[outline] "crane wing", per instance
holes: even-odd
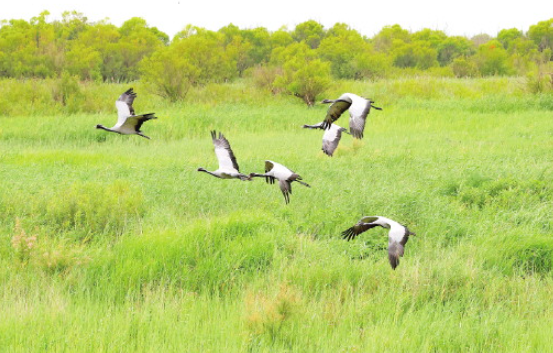
[[[145,122],[152,119],[157,119],[153,112],[148,114],[136,115],[128,116],[120,127],[121,132],[125,134],[133,134],[140,131],[142,125]]]
[[[236,158],[232,150],[229,142],[220,131],[218,138],[216,135],[216,131],[211,131],[212,139],[215,149],[215,153],[218,159],[219,163],[219,169],[234,169],[239,172],[239,166],[237,162]]]
[[[118,111],[118,121],[116,126],[122,126],[127,118],[135,114],[134,109],[132,106],[133,102],[136,97],[136,93],[134,93],[133,88],[131,88],[125,92],[117,99],[116,103],[116,107]]]
[[[267,160],[265,162],[265,173],[267,173],[274,168],[274,162]]]
[[[400,260],[399,258],[403,256],[404,252],[404,247],[401,243],[391,240],[389,242],[388,251],[388,255],[389,261],[391,265],[394,270],[399,264]]]
[[[279,185],[281,190],[283,194],[285,199],[285,203],[288,204],[290,201],[290,194],[292,193],[291,182],[287,180],[279,180]]]
[[[360,222],[353,226],[353,227],[349,228],[343,232],[341,234],[344,239],[348,240],[348,241],[353,239],[360,234],[368,230],[377,226],[379,226],[375,224],[365,223]]]
[[[388,255],[390,263],[394,270],[399,264],[399,258],[404,255],[405,246],[409,239],[409,235],[413,235],[415,233],[410,232],[404,225],[403,228],[395,231],[390,231],[389,235],[388,250]]]
[[[323,128],[329,129],[333,122],[340,118],[340,117],[345,111],[349,109],[352,104],[351,100],[347,97],[343,98],[340,98],[337,100],[328,108],[326,116],[323,123]]]
[[[350,122],[349,120],[351,134],[352,134],[354,138],[360,139],[363,138],[363,133],[367,116],[369,114],[371,106],[371,102],[368,100],[358,96],[356,96],[349,110],[350,114]]]
[[[329,156],[332,156],[338,145],[341,138],[342,130],[346,130],[334,124],[330,127],[332,128],[324,131],[326,132],[323,134],[322,147],[323,152]]]

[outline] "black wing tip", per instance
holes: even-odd
[[[138,95],[134,92],[133,87],[130,88],[126,91],[123,93],[129,95],[133,97],[135,97]]]
[[[284,197],[285,201],[285,204],[289,204],[290,200],[290,196],[289,193],[283,192]]]
[[[348,241],[349,241],[355,238],[358,235],[354,232],[354,228],[352,227],[351,227],[341,233],[342,238]]]
[[[329,122],[325,120],[324,122],[323,120],[322,127],[322,128],[326,130],[326,129],[330,129],[330,128],[332,124],[332,122]]]
[[[221,139],[225,138],[222,132],[220,130],[218,133],[218,138],[217,135],[217,131],[215,130],[210,130],[210,132],[213,140],[214,139]]]
[[[389,256],[389,261],[392,268],[394,270],[398,267],[400,260],[399,262],[399,257],[391,256]]]

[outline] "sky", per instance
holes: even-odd
[[[553,18],[553,1],[549,0],[465,0],[459,1],[435,0],[382,0],[378,1],[326,0],[313,1],[291,0],[261,1],[247,0],[151,0],[147,1],[109,0],[0,0],[0,20],[23,19],[28,21],[47,9],[50,13],[49,20],[60,19],[62,12],[75,10],[84,14],[91,23],[105,19],[118,26],[132,17],[140,17],[146,20],[149,26],[157,28],[172,37],[188,24],[215,31],[231,23],[242,29],[264,27],[273,32],[285,25],[291,31],[297,24],[313,19],[328,29],[338,22],[345,23],[367,37],[374,37],[384,26],[396,24],[412,32],[425,28],[444,31],[448,36],[458,35],[468,37],[483,33],[495,36],[502,29],[516,28],[525,32],[534,24]]]

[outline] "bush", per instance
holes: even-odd
[[[492,40],[480,46],[477,53],[474,57],[474,60],[482,76],[508,75],[513,71],[508,62],[508,54],[500,42],[496,40]]]
[[[56,79],[52,87],[52,97],[54,101],[62,105],[68,113],[75,113],[79,111],[82,104],[82,96],[79,84],[78,77],[70,75],[68,72],[64,71],[60,78]]]
[[[85,241],[101,234],[121,235],[127,228],[127,223],[143,214],[143,196],[140,190],[130,186],[125,181],[116,181],[106,186],[98,183],[74,183],[64,191],[55,195],[47,201],[45,209],[45,221],[56,229],[63,232],[70,231],[75,233]]]
[[[459,78],[470,77],[475,77],[477,74],[477,68],[474,62],[463,57],[459,57],[454,60],[451,65],[452,70],[455,76]]]
[[[215,39],[198,35],[177,39],[169,47],[164,47],[153,53],[151,57],[142,61],[141,66],[142,79],[151,84],[155,93],[173,101],[185,98],[190,88],[194,86],[211,82],[224,82],[236,75],[235,68],[236,64],[224,50],[221,44]]]
[[[379,78],[383,78],[387,76],[391,70],[391,65],[386,55],[378,53],[364,52],[354,57],[353,61],[353,65],[356,73],[355,75],[355,79],[367,79],[374,80]]]
[[[126,182],[116,180],[107,185],[95,182],[75,182],[69,185],[60,185],[59,189],[53,190],[48,189],[36,190],[29,194],[23,194],[19,189],[0,198],[0,208],[4,216],[19,218],[39,228],[44,232],[56,233],[61,239],[68,235],[79,241],[88,240],[101,235],[121,235],[130,229],[144,213],[143,196],[141,190]]]
[[[275,87],[275,81],[278,76],[283,74],[282,72],[282,68],[278,67],[270,66],[264,66],[260,65],[255,67],[252,71],[251,75],[255,86],[258,88],[270,91],[272,94],[276,94],[282,92],[282,88]]]

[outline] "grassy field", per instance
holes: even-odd
[[[372,112],[361,143],[345,136],[333,159],[320,152],[322,133],[299,128],[306,123],[317,123],[325,116],[326,106],[307,107],[293,97],[274,97],[254,89],[247,82],[209,87],[191,92],[186,102],[170,106],[138,83],[133,85],[139,96],[135,102],[136,112],[156,112],[160,119],[145,124],[142,129],[152,140],[94,130],[96,124],[112,125],[116,120],[114,100],[128,85],[83,85],[81,105],[52,103],[47,82],[3,82],[0,94],[0,232],[0,352],[360,352],[516,352],[552,351],[553,297],[553,96],[525,94],[524,82],[517,79],[460,80],[423,78],[371,83],[341,82],[327,92],[330,99],[347,90],[371,97],[385,110]],[[217,169],[209,130],[221,130],[230,141],[243,172],[263,172],[265,158],[277,161],[298,172],[312,188],[294,184],[290,205],[286,205],[278,187],[262,181],[220,180],[195,171],[199,167]],[[396,272],[388,264],[386,230],[378,228],[348,243],[338,235],[364,215],[384,215],[405,224],[415,233]],[[348,126],[344,116],[337,123]]]

